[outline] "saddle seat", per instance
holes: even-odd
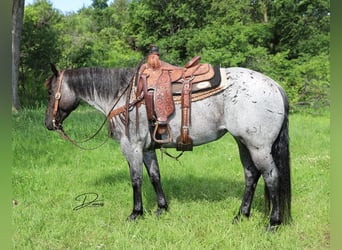
[[[145,74],[147,78],[147,82],[148,88],[154,89],[160,82],[161,78],[159,81],[160,76],[166,71],[169,77],[168,81],[169,80],[172,84],[172,93],[176,95],[181,93],[181,85],[183,84],[183,80],[191,78],[193,79],[191,81],[195,90],[199,91],[204,89],[200,87],[196,87],[196,83],[208,81],[213,78],[215,73],[213,66],[207,63],[203,64],[199,64],[200,56],[197,56],[192,59],[183,67],[175,66],[168,63],[160,60],[160,67],[155,67],[151,66],[147,63],[142,66],[141,74]]]

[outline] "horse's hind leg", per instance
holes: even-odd
[[[163,212],[161,211],[166,210],[168,209],[168,205],[163,191],[161,183],[160,174],[157,157],[155,152],[154,150],[152,151],[148,151],[144,152],[143,157],[144,163],[148,173],[151,182],[153,186],[156,193],[158,206],[157,214],[158,216]]]
[[[280,181],[279,172],[276,166],[273,158],[271,153],[271,149],[263,148],[265,149],[258,149],[250,150],[253,161],[258,170],[260,171],[264,179],[267,190],[266,190],[271,200],[272,206],[269,228],[268,229],[272,230],[282,223],[282,216],[280,206]]]
[[[239,147],[240,159],[242,164],[244,168],[245,184],[245,189],[244,194],[240,208],[238,213],[234,218],[233,223],[235,223],[239,221],[241,217],[241,215],[248,217],[249,217],[252,203],[256,187],[261,174],[260,173],[255,166],[252,160],[249,152],[245,145],[242,143],[237,139],[236,140],[237,142]]]

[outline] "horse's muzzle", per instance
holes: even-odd
[[[49,130],[54,130],[54,126],[53,126],[52,122],[49,122],[45,121],[45,127]]]
[[[52,122],[45,122],[45,127],[49,130],[63,130],[63,128],[62,123],[59,122],[55,120],[50,121]]]

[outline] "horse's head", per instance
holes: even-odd
[[[58,71],[55,66],[51,63],[51,68],[54,74],[48,78],[45,84],[48,91],[48,103],[46,111],[45,120],[45,125],[47,129],[52,130],[62,130],[62,124],[65,119],[79,104],[79,100],[73,91],[71,91],[67,83],[68,76],[64,75],[64,71]]]

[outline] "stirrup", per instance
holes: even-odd
[[[172,138],[171,129],[168,123],[167,126],[167,132],[168,136],[167,139],[157,139],[156,136],[159,124],[158,120],[156,123],[156,124],[153,134],[153,140],[158,143],[160,144],[164,143],[168,143],[172,141]]]

